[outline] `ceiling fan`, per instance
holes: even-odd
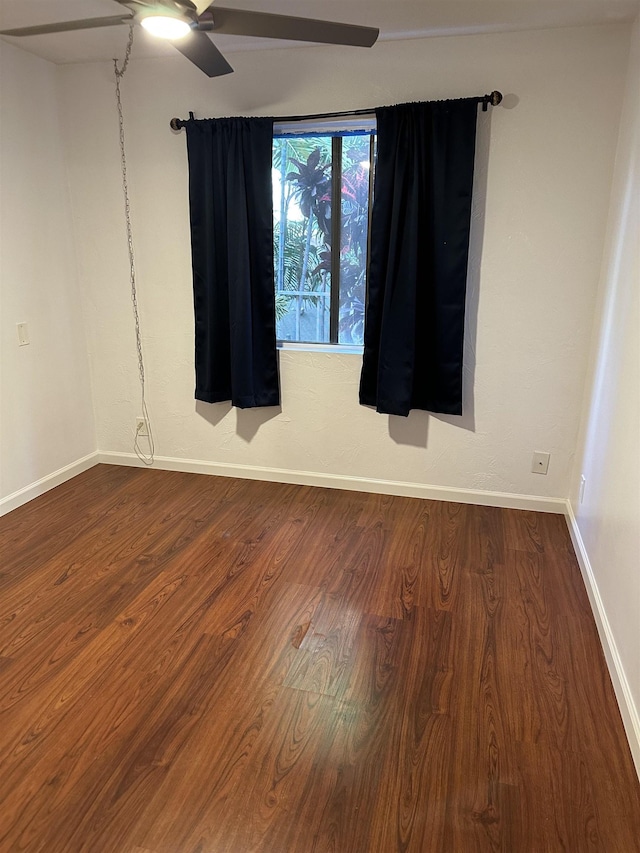
[[[171,40],[178,51],[211,78],[233,72],[232,68],[207,34],[215,33],[355,46],[372,47],[380,33],[377,28],[283,15],[220,7],[212,4],[212,0],[114,0],[126,9],[128,13],[107,17],[83,19],[0,31],[0,35],[18,37],[113,26],[122,24],[139,23],[153,34]]]

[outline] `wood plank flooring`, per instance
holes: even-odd
[[[97,466],[0,520],[0,850],[59,853],[408,853],[640,852],[640,792],[591,612],[562,516],[158,471]]]

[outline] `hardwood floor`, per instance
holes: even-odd
[[[0,850],[57,853],[410,853],[640,851],[640,787],[635,774],[588,602],[562,516],[149,470],[97,466],[0,520]]]

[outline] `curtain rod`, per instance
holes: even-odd
[[[375,108],[363,109],[325,113],[290,116],[278,116],[273,118],[274,122],[286,122],[301,121],[364,115],[370,115],[375,113]],[[502,93],[494,89],[491,93],[476,97],[477,102],[482,104],[483,111],[487,111],[488,105],[495,106],[500,104],[503,99]],[[174,117],[170,121],[170,126],[172,130],[177,131],[183,128],[186,124],[188,120],[179,119]],[[189,120],[196,118],[191,111]]]

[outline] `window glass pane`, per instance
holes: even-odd
[[[331,203],[331,139],[325,136],[302,136],[304,137],[274,139],[273,154],[274,253],[276,298],[276,334],[280,341],[329,342],[329,327],[331,278],[330,267]]]
[[[341,210],[340,273],[340,303],[338,327],[338,342],[342,344],[363,345],[364,328],[369,204],[369,181],[371,136],[347,136],[342,139]]]

